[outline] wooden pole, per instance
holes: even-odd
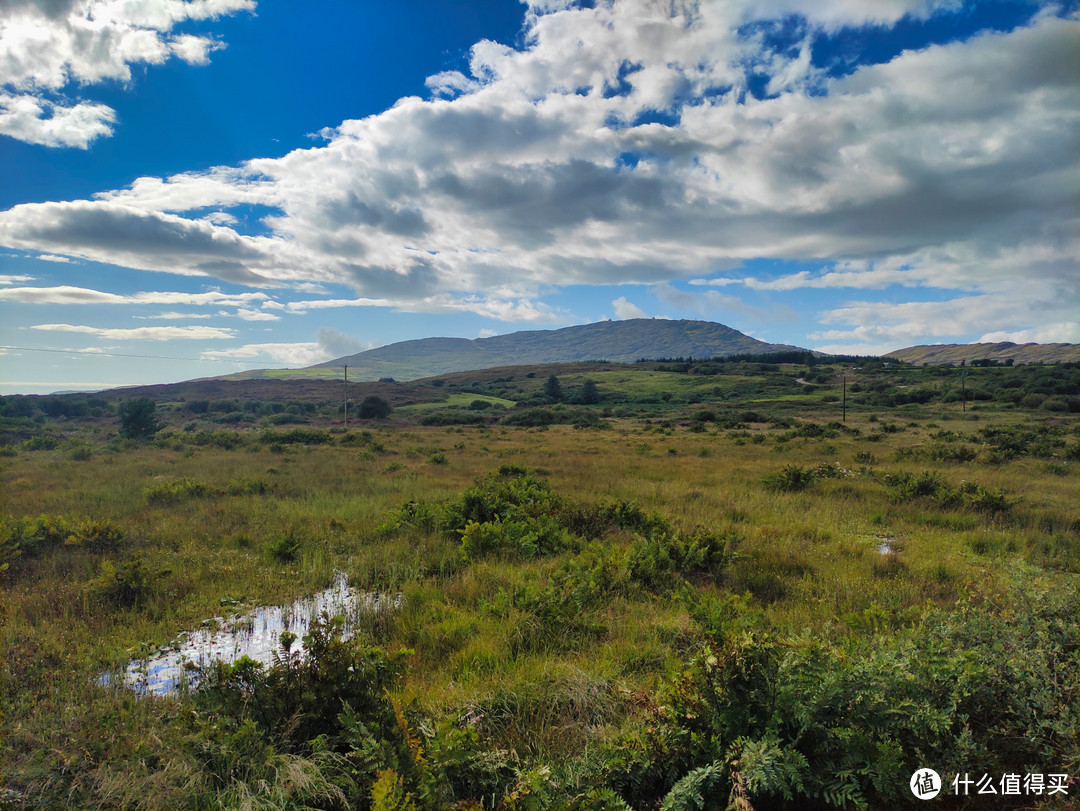
[[[347,371],[348,367],[346,364],[344,367],[344,428],[347,429],[348,423],[348,410]]]
[[[842,417],[842,422],[846,424],[846,375],[844,375],[842,379],[843,381],[843,394]]]

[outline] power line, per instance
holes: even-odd
[[[199,362],[241,363],[254,361],[256,359],[244,359],[236,358],[232,359],[216,358],[194,358],[171,356],[163,356],[106,352],[81,352],[77,350],[65,350],[1,345],[0,349],[8,349],[22,351],[44,352],[75,355],[82,357],[89,357],[102,356],[153,359],[160,359]]]

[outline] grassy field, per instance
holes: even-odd
[[[549,406],[594,414],[573,424],[417,425],[408,409],[346,432],[317,419],[303,429],[223,430],[207,418],[194,425],[180,403],[162,413],[170,425],[144,442],[119,438],[111,417],[9,423],[2,464],[0,683],[3,700],[0,808],[751,808],[904,807],[916,803],[907,782],[916,768],[996,774],[1080,773],[1079,415],[996,402],[852,405],[841,423],[842,378],[832,372],[809,384],[804,366],[710,375],[628,367],[561,375],[567,399],[592,379],[604,397],[594,406]],[[360,588],[402,594],[400,609],[373,614],[354,642],[338,640],[332,622],[314,632],[310,659],[283,656],[272,668],[239,664],[203,673],[201,687],[179,696],[147,699],[98,678],[220,613],[288,601],[330,585],[338,571]],[[464,411],[477,399],[536,406],[548,373],[446,377],[443,409]],[[1064,807],[1046,794],[995,799],[1001,807]],[[943,385],[910,369],[902,386]]]

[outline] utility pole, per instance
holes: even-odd
[[[348,367],[346,364],[344,367],[344,428],[347,429],[348,425],[348,410],[347,371]]]
[[[842,376],[843,386],[843,390],[842,413],[842,422],[846,424],[846,375]]]
[[[965,383],[966,371],[962,371],[961,374],[962,403],[962,413],[966,413],[966,388]]]

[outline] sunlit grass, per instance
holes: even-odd
[[[866,412],[850,415],[851,432],[811,438],[762,423],[733,430],[669,420],[662,424],[614,418],[611,430],[387,426],[369,440],[275,447],[250,437],[238,448],[106,444],[87,432],[88,458],[74,459],[69,448],[21,452],[2,460],[3,513],[15,518],[42,514],[115,520],[127,534],[118,551],[105,553],[65,545],[13,563],[3,575],[5,603],[0,633],[8,718],[20,726],[7,755],[29,776],[38,750],[54,749],[73,759],[86,734],[63,726],[114,713],[102,758],[133,757],[138,745],[122,738],[169,738],[169,723],[153,705],[93,686],[99,673],[121,667],[132,654],[228,610],[229,600],[278,605],[326,586],[340,570],[359,588],[402,594],[402,609],[371,616],[362,632],[381,646],[414,650],[400,694],[435,716],[471,718],[491,746],[513,748],[527,763],[556,762],[570,770],[587,768],[590,748],[635,724],[635,695],[654,689],[690,656],[692,629],[683,592],[628,585],[600,604],[583,607],[573,629],[543,623],[513,595],[545,588],[580,554],[574,547],[530,561],[509,556],[467,560],[455,533],[413,529],[389,534],[379,528],[387,516],[410,502],[435,503],[453,497],[506,462],[532,469],[560,496],[583,505],[623,501],[664,517],[678,532],[709,531],[727,540],[732,556],[720,574],[691,577],[686,587],[703,595],[741,595],[777,633],[843,636],[905,626],[933,605],[949,607],[974,595],[994,593],[1018,564],[1074,579],[1079,567],[1075,461],[1020,458],[993,465],[970,435],[993,419],[1005,425],[1027,419],[1016,413],[973,421],[956,411],[913,409],[871,422]],[[889,476],[932,474],[958,493],[969,482],[1005,495],[1007,509],[989,512],[924,496],[902,499]],[[150,581],[135,603],[121,606],[101,599],[102,564],[138,557]],[[917,455],[941,431],[955,431],[976,453],[968,462],[938,462]],[[636,386],[688,395],[720,384],[656,372],[635,376]],[[799,489],[769,487],[768,480],[787,466],[814,472]],[[634,535],[620,530],[602,539],[617,561],[629,553]],[[626,384],[615,371],[589,374],[603,388]],[[168,500],[153,494],[188,479],[200,486],[176,487]]]

